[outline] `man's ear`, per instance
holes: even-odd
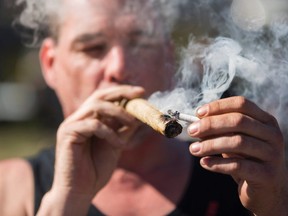
[[[42,71],[43,76],[47,84],[50,88],[54,89],[54,88],[56,84],[56,75],[54,63],[55,61],[55,51],[56,47],[55,43],[53,39],[52,39],[49,38],[44,40],[41,46],[39,55]]]

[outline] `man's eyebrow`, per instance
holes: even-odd
[[[104,36],[104,34],[100,32],[96,33],[88,33],[82,34],[78,36],[73,40],[73,44],[80,43],[90,42],[98,38],[103,38]]]
[[[129,32],[129,36],[133,38],[134,37],[138,37],[142,36],[149,37],[153,37],[155,36],[152,31],[144,31],[140,29],[136,30]]]

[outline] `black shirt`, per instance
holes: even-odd
[[[207,171],[200,166],[198,157],[193,159],[193,170],[190,178],[190,182],[181,200],[177,205],[176,209],[166,216],[190,216],[188,215],[197,216],[245,216],[251,215],[241,204],[238,197],[237,189],[237,185],[230,176]],[[28,160],[32,167],[34,175],[35,199],[35,214],[38,210],[42,199],[45,193],[49,191],[52,185],[54,170],[54,148],[52,148],[42,152],[34,157]],[[103,216],[104,214],[99,211],[95,206],[91,205],[89,209],[88,216]]]

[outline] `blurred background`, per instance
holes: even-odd
[[[13,1],[0,0],[0,159],[15,157],[28,157],[34,154],[44,148],[55,143],[55,137],[54,139],[55,129],[62,118],[61,111],[57,100],[54,94],[45,84],[42,78],[40,67],[38,60],[38,49],[27,47],[24,46],[18,34],[12,26],[13,20],[17,11],[12,5]]]

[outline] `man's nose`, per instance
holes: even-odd
[[[107,59],[105,73],[105,79],[108,81],[112,82],[116,82],[123,83],[128,77],[128,64],[129,58],[128,60],[127,55],[125,49],[121,46],[116,46],[111,49]]]

